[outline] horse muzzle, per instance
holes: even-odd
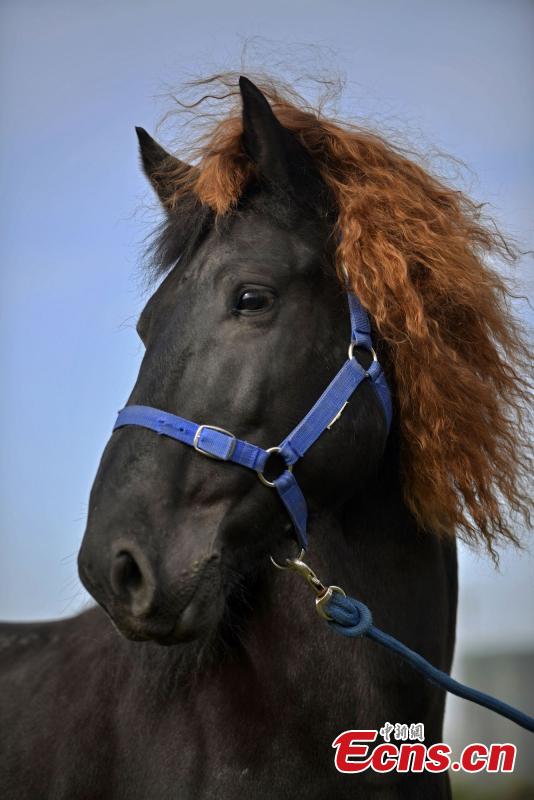
[[[108,614],[121,634],[133,641],[154,641],[163,645],[172,645],[202,637],[218,624],[222,615],[223,599],[219,554],[213,553],[197,561],[186,570],[181,571],[179,580],[173,580],[169,575],[160,574],[146,554],[135,542],[121,539],[114,543],[110,554],[107,580],[96,579],[97,570],[83,545],[78,560],[80,578],[85,587]]]

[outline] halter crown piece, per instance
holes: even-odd
[[[129,405],[119,412],[113,430],[130,425],[143,427],[193,447],[199,454],[222,461],[232,462],[256,471],[263,484],[276,489],[292,521],[299,546],[304,550],[307,546],[307,503],[292,471],[293,465],[302,457],[324,432],[338,420],[353,393],[364,380],[369,379],[377,394],[384,412],[388,433],[391,424],[392,412],[391,396],[385,376],[372,345],[369,317],[356,296],[349,292],[348,297],[351,326],[351,338],[347,360],[309,412],[278,446],[266,449],[239,439],[230,432],[210,424],[199,424],[173,414],[149,406]],[[264,475],[268,460],[276,452],[286,464],[285,470],[271,482]],[[374,357],[367,371],[360,365],[353,352],[356,347],[365,349]]]

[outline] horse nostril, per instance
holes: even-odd
[[[143,582],[142,573],[133,557],[128,552],[120,552],[115,558],[112,569],[111,580],[113,588],[117,594],[130,591],[134,592],[139,589]]]
[[[117,552],[112,562],[110,579],[112,588],[118,600],[135,616],[146,614],[150,608],[155,594],[155,583],[151,567],[147,560],[142,553],[130,546]]]

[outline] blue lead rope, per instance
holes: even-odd
[[[325,609],[330,618],[328,625],[338,633],[347,637],[357,637],[366,636],[400,656],[428,680],[448,692],[487,708],[507,718],[530,732],[534,732],[534,718],[515,708],[487,694],[464,685],[452,678],[446,673],[436,668],[420,655],[393,637],[374,626],[371,612],[366,605],[352,598],[337,593],[332,595]]]

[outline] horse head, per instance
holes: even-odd
[[[335,203],[308,149],[278,120],[265,96],[248,79],[241,79],[242,115],[241,152],[251,174],[236,206],[219,218],[191,192],[172,205],[170,177],[192,169],[164,151],[145,131],[138,129],[142,164],[167,214],[159,245],[170,270],[146,305],[136,327],[146,349],[140,371],[127,405],[148,406],[222,429],[266,449],[277,444],[307,412],[344,362],[350,329],[345,290],[335,268]],[[292,526],[276,492],[269,491],[249,469],[203,457],[191,448],[141,427],[127,426],[115,430],[106,446],[91,493],[87,527],[79,556],[79,574],[84,585],[127,638],[170,644],[205,636],[219,627],[233,598],[268,565],[268,555],[287,548]],[[363,380],[335,425],[319,439],[294,470],[311,511],[342,506],[345,498],[373,478],[384,452],[388,429],[374,389]],[[354,354],[365,370],[370,364],[370,353],[358,348]],[[273,477],[280,468],[276,458],[268,460]]]

